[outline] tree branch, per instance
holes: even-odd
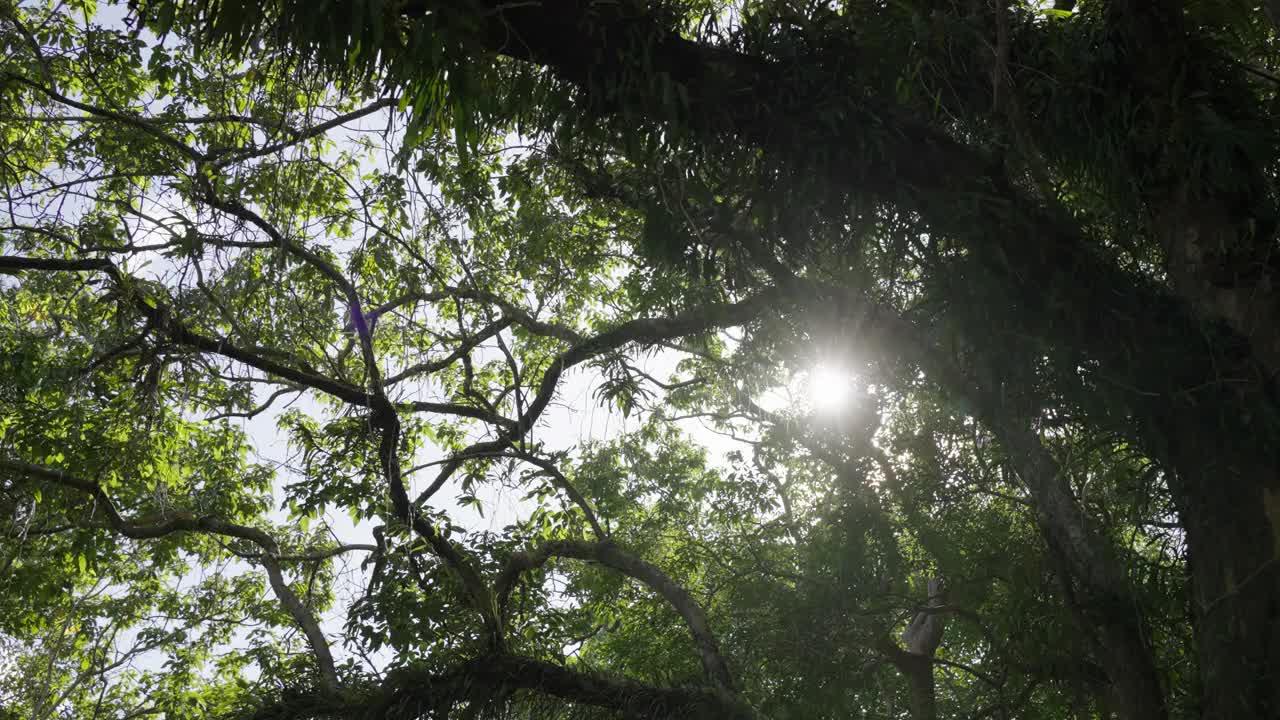
[[[0,74],[35,90],[64,105],[135,128],[159,140],[166,145],[177,150],[190,159],[198,161],[205,159],[203,154],[181,142],[148,120],[134,115],[98,107],[77,101],[16,73],[0,70]]]
[[[764,292],[739,302],[706,306],[669,318],[643,318],[632,320],[590,338],[583,339],[553,359],[540,381],[538,391],[512,429],[504,431],[498,439],[474,444],[456,454],[445,463],[435,479],[414,501],[422,505],[439,490],[459,468],[466,457],[504,451],[523,438],[537,421],[554,396],[561,376],[567,370],[585,361],[633,342],[655,343],[660,341],[749,322],[767,310],[776,299],[774,292]]]
[[[154,539],[180,532],[212,534],[244,540],[260,547],[265,552],[257,557],[266,571],[273,591],[282,605],[304,633],[315,657],[323,685],[329,689],[337,689],[338,681],[333,659],[328,643],[313,614],[292,590],[284,578],[279,565],[281,559],[278,545],[273,537],[259,529],[228,522],[212,516],[200,516],[187,512],[175,512],[160,520],[152,522],[131,522],[120,514],[111,498],[98,483],[72,475],[61,470],[0,457],[0,468],[78,491],[91,497],[106,516],[109,526],[118,533],[134,540]]]
[[[331,130],[384,109],[395,107],[398,103],[398,99],[393,97],[380,99],[360,108],[307,128],[287,140],[283,140],[248,151],[237,153],[231,153],[213,162],[220,167],[250,159],[267,155],[287,148],[309,139],[317,137]]]
[[[551,478],[553,484],[562,491],[583,511],[585,518],[592,528],[597,539],[602,541],[608,538],[608,533],[603,530],[597,518],[594,510],[586,499],[559,469],[555,463],[537,456],[530,452],[517,449],[510,454],[538,467]]]
[[[532,550],[512,554],[494,585],[500,607],[504,606],[521,573],[541,566],[554,556],[597,562],[641,582],[663,597],[684,620],[697,648],[705,673],[718,689],[732,696],[735,694],[735,685],[703,610],[693,597],[659,568],[624,550],[609,540],[593,543],[571,540],[560,540],[546,543]]]

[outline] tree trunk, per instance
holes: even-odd
[[[1222,203],[1204,199],[1193,203],[1181,194],[1169,197],[1156,226],[1166,251],[1166,263],[1173,288],[1203,317],[1220,320],[1249,341],[1246,347],[1225,356],[1205,390],[1192,387],[1173,399],[1174,412],[1153,411],[1144,435],[1166,439],[1164,447],[1148,442],[1148,450],[1161,457],[1173,471],[1169,481],[1187,533],[1202,689],[1202,716],[1207,720],[1280,717],[1280,457],[1276,379],[1280,377],[1280,311],[1274,290],[1280,274],[1280,255],[1274,252],[1275,237],[1256,237],[1253,224],[1228,214]]]
[[[1202,717],[1208,720],[1280,717],[1280,476],[1274,463],[1251,463],[1248,455],[1223,452],[1208,435],[1189,427],[1171,453],[1180,471],[1177,486],[1189,550],[1202,688]]]
[[[1168,409],[1152,409],[1143,428],[1148,451],[1162,457],[1173,472],[1170,482],[1185,526],[1192,579],[1204,719],[1280,718],[1280,446],[1280,387],[1280,263],[1273,181],[1267,177],[1275,150],[1252,152],[1243,144],[1215,159],[1226,164],[1215,179],[1202,177],[1188,148],[1196,147],[1194,107],[1209,107],[1244,137],[1256,132],[1248,114],[1239,114],[1229,98],[1234,78],[1208,75],[1202,68],[1196,34],[1188,29],[1182,4],[1173,0],[1116,0],[1108,6],[1108,21],[1117,37],[1120,60],[1131,65],[1130,79],[1137,98],[1154,111],[1152,126],[1170,141],[1134,154],[1135,174],[1150,173],[1144,192],[1151,235],[1160,241],[1171,289],[1193,309],[1210,342],[1224,337],[1215,326],[1225,325],[1246,342],[1219,351],[1216,366],[1202,369],[1204,385],[1169,389]]]
[[[1193,190],[1183,186],[1151,201],[1160,210],[1152,223],[1165,251],[1165,266],[1174,292],[1187,300],[1199,316],[1210,321],[1220,321],[1248,340],[1251,351],[1265,369],[1263,382],[1280,376],[1280,259],[1274,225],[1266,219],[1232,211],[1223,200],[1190,200]],[[1247,204],[1264,201],[1240,198],[1233,204]],[[1241,166],[1237,173],[1247,177],[1253,170]]]
[[[945,604],[943,579],[934,576],[927,582],[929,597],[925,607],[918,612],[902,635],[904,649],[889,639],[884,639],[881,644],[881,651],[906,679],[909,691],[910,713],[911,720],[937,720],[936,690],[933,669],[933,657],[941,642],[946,623],[945,613],[939,610]]]
[[[899,670],[903,672],[909,684],[911,720],[937,720],[936,692],[935,681],[931,658],[917,656],[909,666],[899,665]]]
[[[923,655],[907,651],[898,646],[892,639],[884,638],[880,644],[880,651],[905,679],[908,685],[910,718],[914,720],[937,720],[936,690],[933,669],[932,653]]]

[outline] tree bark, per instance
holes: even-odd
[[[899,665],[899,669],[904,673],[908,683],[909,691],[910,709],[912,720],[937,720],[938,714],[937,710],[936,687],[932,664],[932,657],[920,657],[914,658],[909,667],[905,665]]]
[[[1175,471],[1170,483],[1187,533],[1205,718],[1280,717],[1280,445],[1274,421],[1280,369],[1280,264],[1275,201],[1268,189],[1265,166],[1275,155],[1256,156],[1239,146],[1217,159],[1228,164],[1217,180],[1202,178],[1191,157],[1198,108],[1207,107],[1242,135],[1256,130],[1227,95],[1242,88],[1231,79],[1206,74],[1196,44],[1203,41],[1189,30],[1183,4],[1174,0],[1115,0],[1107,6],[1106,20],[1120,61],[1133,69],[1124,79],[1150,116],[1151,131],[1170,141],[1134,152],[1130,163],[1149,177],[1143,193],[1152,234],[1163,246],[1165,266],[1175,293],[1186,300],[1199,317],[1224,324],[1248,343],[1215,369],[1209,403],[1194,397],[1192,389],[1173,401],[1181,412],[1151,416],[1146,435],[1167,440],[1164,447],[1148,447]]]
[[[879,645],[880,652],[898,671],[905,679],[908,686],[909,708],[911,720],[937,720],[936,686],[933,671],[932,653],[923,655],[907,651],[897,645],[892,639],[884,638]]]
[[[927,584],[929,597],[925,608],[921,609],[904,632],[902,639],[906,652],[891,652],[890,659],[908,681],[910,708],[912,720],[937,720],[936,686],[933,670],[933,658],[941,642],[946,622],[945,614],[940,610],[944,604],[943,580],[939,577],[932,577]]]
[[[1189,551],[1202,688],[1202,716],[1207,720],[1280,717],[1280,476],[1272,463],[1259,464],[1250,454],[1220,447],[1213,436],[1190,426],[1173,430],[1182,441],[1169,449],[1169,455],[1184,474],[1177,484]]]

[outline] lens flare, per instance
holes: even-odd
[[[852,392],[852,377],[848,369],[838,364],[822,363],[811,369],[808,374],[809,395],[811,407],[817,412],[824,414],[832,414],[840,412],[848,405]]]

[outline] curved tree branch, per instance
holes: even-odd
[[[599,563],[641,582],[663,597],[684,620],[697,648],[705,674],[718,689],[732,696],[735,692],[735,684],[702,608],[688,592],[657,567],[630,553],[608,540],[594,543],[571,540],[560,540],[546,543],[532,550],[513,554],[495,582],[495,588],[500,608],[504,605],[521,573],[541,566],[553,557],[571,558]]]
[[[576,703],[620,711],[627,718],[715,718],[725,720],[752,720],[757,716],[749,707],[722,692],[693,688],[666,688],[649,686],[627,680],[587,674],[542,661],[510,655],[492,655],[479,658],[447,676],[425,676],[402,672],[393,677],[387,700],[411,697],[433,698],[441,692],[443,686],[472,686],[491,697],[493,690],[498,688],[529,690]]]
[[[56,469],[12,459],[0,458],[0,468],[78,491],[91,497],[104,514],[111,529],[127,538],[139,540],[160,538],[178,532],[213,534],[247,541],[261,548],[264,552],[256,557],[265,569],[271,586],[278,600],[304,633],[315,657],[323,686],[329,689],[338,688],[338,680],[330,648],[316,618],[289,586],[278,564],[284,558],[275,539],[262,530],[229,522],[212,516],[202,516],[187,512],[175,512],[159,520],[142,522],[130,521],[121,515],[110,497],[98,483]]]
[[[517,449],[512,452],[511,456],[516,457],[538,467],[551,478],[553,484],[563,492],[583,511],[585,518],[592,528],[598,540],[605,540],[609,534],[603,529],[598,520],[595,511],[587,500],[570,480],[563,473],[555,463],[537,456],[530,452]]]
[[[428,715],[444,717],[462,703],[473,709],[499,709],[515,690],[551,697],[576,705],[605,709],[635,720],[688,720],[692,718],[714,718],[718,720],[757,720],[755,711],[743,703],[712,689],[652,686],[623,678],[579,671],[537,659],[502,653],[483,655],[445,672],[431,673],[411,666],[391,671],[383,684],[371,693],[338,703],[331,697],[290,697],[260,708],[249,717],[255,720],[279,720],[290,718],[361,720],[372,717],[388,720],[410,720]]]

